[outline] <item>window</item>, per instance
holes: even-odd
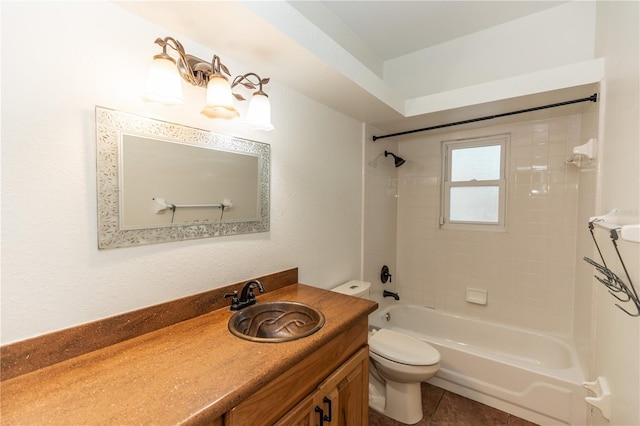
[[[440,221],[441,227],[448,228],[486,229],[505,230],[506,220],[505,215],[506,191],[505,167],[508,142],[508,134],[483,138],[443,142],[442,211]]]

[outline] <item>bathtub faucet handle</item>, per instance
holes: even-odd
[[[384,265],[381,270],[380,277],[382,284],[387,283],[387,281],[391,282],[392,281],[391,279],[392,275],[390,273],[389,269],[387,265]]]

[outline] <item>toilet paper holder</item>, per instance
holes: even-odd
[[[595,394],[593,397],[589,396],[585,397],[585,401],[590,405],[599,409],[605,419],[610,421],[611,407],[611,394],[607,380],[603,376],[598,376],[596,380],[592,382],[583,382],[582,386]]]

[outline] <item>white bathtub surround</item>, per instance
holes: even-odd
[[[370,326],[378,328],[387,328],[402,332],[425,341],[438,350],[442,357],[440,372],[428,382],[464,396],[538,424],[586,424],[586,411],[584,407],[585,390],[582,386],[583,378],[576,352],[571,342],[552,335],[548,335],[517,327],[510,327],[499,324],[414,305],[397,304],[377,311],[370,316]]]
[[[565,336],[573,336],[574,318],[573,309],[578,205],[582,170],[567,164],[566,159],[573,149],[595,135],[595,115],[586,113],[562,117],[489,126],[485,128],[429,133],[403,139],[398,145],[398,152],[408,162],[398,169],[398,211],[396,272],[394,283],[404,301],[486,319]],[[483,137],[497,134],[510,134],[509,158],[506,165],[507,193],[506,232],[498,232],[440,229],[439,222],[441,201],[442,141]],[[486,306],[466,302],[467,287],[485,290],[492,295]]]

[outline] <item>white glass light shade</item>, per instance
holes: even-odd
[[[219,74],[212,74],[207,85],[206,104],[201,113],[210,118],[218,118],[229,119],[238,117],[239,115],[233,104],[233,97],[230,85],[227,79],[223,76]]]
[[[247,112],[246,123],[249,127],[256,129],[268,131],[275,129],[271,122],[271,112],[270,103],[267,95],[262,92],[255,92],[250,101]]]
[[[146,91],[142,98],[146,101],[157,102],[167,105],[180,105],[184,103],[182,88],[182,79],[178,71],[175,63],[169,59],[160,57],[155,57],[149,70]]]

